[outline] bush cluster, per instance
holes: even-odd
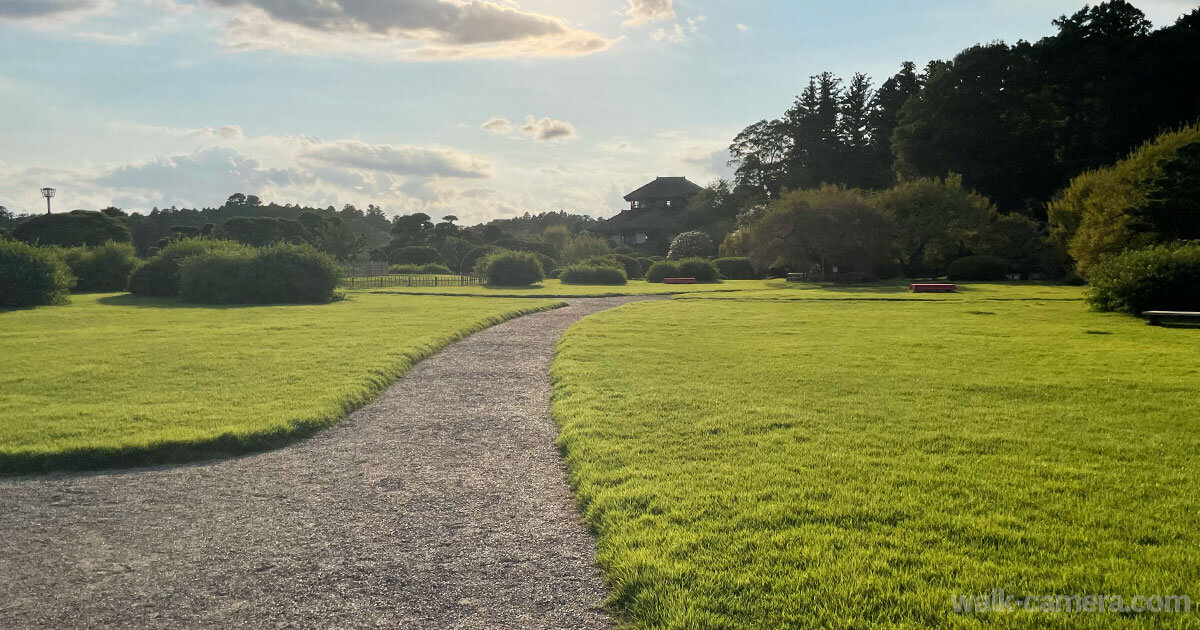
[[[562,270],[560,278],[563,284],[590,285],[623,285],[627,283],[627,276],[623,269],[608,265],[594,265],[582,264],[568,267]]]
[[[634,257],[622,254],[615,253],[608,256],[609,258],[621,264],[628,278],[640,278],[644,276],[644,272],[640,263]]]
[[[499,250],[491,253],[476,263],[475,271],[484,277],[486,284],[496,286],[527,286],[540,282],[543,278],[543,271],[536,255],[529,252],[505,250]]]
[[[641,272],[639,275],[640,277],[644,277],[652,265],[656,262],[653,258],[647,257],[638,257],[636,259],[639,264],[641,268]]]
[[[954,261],[948,266],[947,276],[950,280],[959,281],[969,280],[976,281],[988,281],[1003,280],[1009,272],[1010,264],[1005,260],[997,257],[987,256],[967,256]]]
[[[1173,310],[1200,311],[1200,241],[1185,244],[1161,245],[1141,250],[1127,251],[1094,266],[1089,274],[1090,288],[1087,297],[1088,303],[1096,310],[1138,314],[1147,310]]]
[[[54,253],[49,250],[14,241],[0,240],[0,307],[8,308],[58,304],[66,301],[70,289],[76,281],[66,264]]]
[[[14,238],[27,243],[46,246],[53,245],[64,247],[91,246],[100,245],[108,241],[125,242],[132,242],[132,234],[123,220],[101,212],[80,210],[76,210],[66,213],[36,215],[23,221],[12,230]]]
[[[391,265],[388,273],[402,275],[450,275],[454,273],[445,264],[435,263],[427,263],[425,264],[405,264]]]
[[[179,295],[184,301],[212,304],[240,304],[321,303],[331,301],[342,273],[332,257],[306,244],[301,245],[281,243],[258,249],[215,249],[184,258],[179,263]]]
[[[703,258],[689,258],[684,260],[674,261],[662,261],[654,263],[646,273],[646,281],[660,284],[665,278],[680,277],[688,277],[695,278],[697,282],[702,283],[719,282],[720,274],[714,262]]]
[[[137,257],[132,244],[110,241],[95,247],[76,247],[63,250],[61,256],[77,280],[75,287],[75,291],[111,292],[127,290],[131,276],[141,263]]]
[[[681,277],[679,264],[671,261],[659,261],[652,264],[645,274],[647,282],[656,283],[661,283],[665,278],[672,277]]]
[[[185,258],[214,251],[250,251],[251,247],[234,241],[188,238],[170,242],[164,246],[143,265],[134,272],[129,281],[129,291],[135,295],[167,297],[179,295],[180,264]]]
[[[751,263],[749,257],[726,257],[724,258],[718,258],[713,261],[723,279],[742,280],[755,279],[759,277]]]
[[[563,271],[562,267],[553,269],[546,273],[546,277],[552,279],[559,279]]]

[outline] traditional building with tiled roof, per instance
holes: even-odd
[[[679,232],[678,216],[690,198],[703,188],[683,177],[657,177],[653,181],[625,195],[624,200],[630,203],[630,208],[601,223],[596,230],[607,235],[616,243],[622,245],[641,245],[660,236],[670,237]]]

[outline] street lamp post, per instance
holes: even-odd
[[[56,190],[53,188],[46,187],[41,189],[42,196],[46,198],[47,208],[47,214],[50,214],[51,210],[51,198],[55,196]]]

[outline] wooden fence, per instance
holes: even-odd
[[[388,288],[480,286],[484,284],[483,279],[477,276],[463,275],[387,275],[365,276],[347,275],[343,281],[344,286],[351,289],[364,288]]]

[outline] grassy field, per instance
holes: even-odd
[[[658,295],[713,292],[720,293],[771,289],[773,281],[757,280],[729,280],[717,283],[686,285],[669,285],[658,283],[649,283],[642,280],[630,280],[627,285],[617,286],[589,285],[569,285],[553,279],[547,279],[538,285],[523,287],[493,287],[481,286],[459,287],[430,287],[363,289],[351,290],[379,293],[421,295],[560,298],[575,297],[607,297],[631,295]]]
[[[413,363],[465,335],[515,315],[554,306],[555,301],[481,300],[353,294],[345,301],[313,306],[213,307],[188,306],[172,300],[93,294],[73,296],[71,305],[0,312],[0,462],[0,473],[58,468],[79,468],[186,459],[197,456],[269,447],[332,424],[408,370]]]
[[[876,302],[890,290],[858,290],[863,300],[830,299],[852,291],[799,287],[732,299],[717,295],[635,304],[589,317],[567,332],[554,365],[554,403],[572,484],[598,539],[598,557],[625,621],[637,628],[1108,628],[1197,627],[1196,613],[955,613],[952,596],[988,596],[994,588],[1011,595],[1188,595],[1200,610],[1200,433],[1200,331],[1149,327],[1135,318],[1089,312],[1071,287],[980,285],[956,295]]]

